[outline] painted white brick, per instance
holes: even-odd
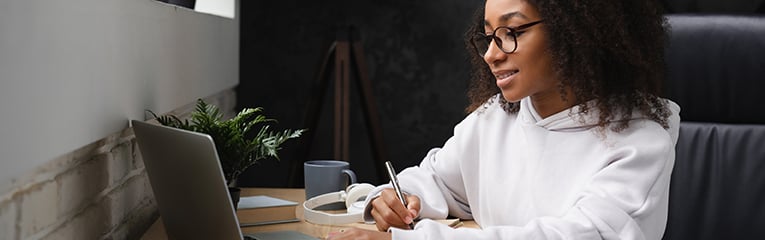
[[[132,164],[131,164],[133,169],[143,169],[145,168],[142,155],[141,155],[140,151],[140,147],[137,143],[136,139],[132,139],[131,141],[133,158],[132,160]]]
[[[124,218],[132,214],[134,210],[142,205],[146,205],[148,201],[153,201],[153,196],[151,193],[151,189],[147,187],[149,185],[147,175],[144,173],[133,177],[118,188],[116,188],[105,198],[110,202],[111,212],[111,219],[112,225],[116,225],[122,222]]]
[[[108,235],[115,239],[139,239],[154,222],[159,215],[158,210],[148,178],[145,172],[140,175],[135,177],[135,181],[130,184],[129,190],[124,191],[123,194],[134,194],[134,197],[123,197],[121,202],[127,206],[133,206],[130,211],[126,213],[121,220],[122,222]],[[115,213],[112,209],[113,219]],[[112,205],[113,210],[116,205]]]
[[[64,215],[76,212],[94,201],[98,194],[104,190],[107,186],[108,179],[107,164],[111,154],[106,153],[95,156],[94,159],[84,163],[76,168],[55,178],[60,185],[61,200],[59,203],[59,215]]]
[[[17,215],[18,211],[17,210],[16,203],[12,201],[7,201],[7,202],[0,204],[0,239],[5,239],[9,240],[12,239],[16,239],[16,223]]]
[[[123,224],[120,225],[105,236],[106,239],[140,239],[148,229],[156,220],[159,214],[156,204],[150,201],[147,201],[140,205],[125,217]]]
[[[110,231],[108,222],[109,218],[108,204],[103,204],[106,202],[99,202],[98,204],[92,205],[84,210],[82,213],[78,214],[58,228],[54,230],[42,239],[50,240],[79,239],[100,239],[102,235]]]
[[[111,157],[107,158],[109,166],[109,184],[112,185],[119,182],[128,174],[132,167],[131,167],[133,160],[132,153],[133,149],[129,141],[115,146],[110,152]]]
[[[57,204],[59,197],[57,184],[52,181],[43,183],[24,192],[21,198],[20,216],[19,225],[20,223],[21,238],[24,239],[52,225],[58,218],[58,211]]]

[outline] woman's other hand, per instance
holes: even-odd
[[[420,200],[417,196],[409,195],[405,195],[408,205],[405,207],[397,197],[395,191],[389,188],[382,191],[380,196],[372,200],[372,209],[371,214],[375,220],[378,230],[383,231],[387,231],[390,227],[394,227],[404,229],[409,229],[409,225],[416,218],[420,208]]]
[[[386,232],[381,232],[356,228],[350,228],[346,229],[342,229],[338,232],[329,233],[327,239],[328,240],[389,240],[393,237],[390,233]]]

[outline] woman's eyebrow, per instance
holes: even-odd
[[[515,12],[510,12],[502,15],[501,17],[500,15],[500,21],[505,22],[514,17],[517,17],[528,20],[528,17],[522,13],[517,11],[513,11]]]
[[[513,12],[506,13],[500,16],[499,21],[500,22],[506,22],[510,19],[516,17],[528,20],[529,18],[521,12],[515,11]],[[490,27],[494,27],[486,20],[484,20],[484,25]]]

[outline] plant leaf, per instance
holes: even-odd
[[[259,160],[272,157],[278,160],[278,153],[281,144],[290,139],[299,137],[306,130],[284,130],[280,132],[271,131],[269,125],[263,125],[253,137],[247,137],[249,132],[257,125],[277,121],[274,119],[270,119],[260,114],[264,110],[260,107],[243,109],[233,118],[222,121],[223,115],[217,107],[206,103],[202,99],[198,99],[189,121],[189,119],[182,120],[173,115],[158,116],[153,112],[147,109],[157,120],[160,124],[207,134],[213,138],[226,180],[230,183],[238,178],[241,173]]]

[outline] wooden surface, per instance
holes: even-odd
[[[342,225],[321,225],[309,223],[303,220],[303,209],[302,204],[305,198],[305,193],[304,189],[288,188],[243,188],[241,196],[265,195],[297,202],[299,203],[296,209],[296,216],[302,221],[298,222],[247,227],[242,228],[242,233],[251,233],[282,230],[294,230],[315,237],[322,239],[326,238],[328,233],[338,231],[341,229],[356,226],[361,226],[361,223]],[[167,238],[161,218],[153,224],[141,238],[143,240],[166,240]],[[479,228],[474,221],[464,221],[463,227],[475,228]],[[362,226],[363,228],[374,229],[374,225]],[[237,212],[238,216],[241,213]]]

